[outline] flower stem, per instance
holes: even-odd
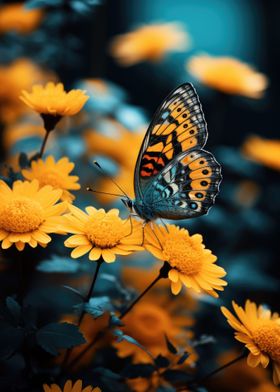
[[[168,276],[168,273],[170,269],[170,267],[168,263],[166,261],[160,270],[158,275],[144,291],[131,303],[125,311],[121,313],[120,319],[123,319],[142,298],[160,279],[169,277]]]
[[[46,131],[42,144],[40,150],[39,154],[39,158],[42,158],[46,145],[50,132],[48,131]]]
[[[168,277],[168,273],[171,268],[169,264],[166,261],[161,268],[158,275],[144,291],[130,304],[126,310],[124,310],[120,316],[120,319],[124,318],[129,312],[158,281],[163,278],[167,278]],[[97,334],[92,342],[88,344],[88,346],[83,349],[76,358],[75,358],[68,364],[67,368],[72,368],[86,353],[92,349],[95,345],[105,334],[108,329],[108,326],[107,328],[103,330],[98,333]]]
[[[206,381],[213,376],[223,370],[234,364],[240,360],[246,357],[248,353],[244,352],[243,353],[234,359],[228,362],[222,366],[218,368],[206,375],[201,379],[196,381],[196,383],[202,383]]]
[[[103,258],[101,257],[97,262],[97,264],[93,277],[87,296],[84,298],[83,305],[89,301],[92,296],[100,268],[103,262]],[[66,351],[61,367],[62,368],[64,368],[66,366],[73,349],[71,348]],[[77,325],[80,327],[82,323],[84,317],[86,313],[83,306],[83,309],[79,317]]]

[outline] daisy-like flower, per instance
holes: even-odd
[[[250,136],[245,142],[243,146],[243,151],[246,156],[251,159],[268,167],[278,170],[280,170],[280,140],[272,140],[266,139],[256,136]]]
[[[202,83],[208,86],[228,94],[234,94],[241,95],[253,98],[261,98],[268,84],[267,78],[264,74],[257,72],[247,64],[242,62],[237,59],[230,57],[215,57],[207,55],[199,55],[191,58],[187,64],[187,70]]]
[[[115,261],[117,255],[127,255],[138,250],[143,250],[141,245],[142,239],[142,228],[141,223],[134,220],[130,221],[129,219],[124,220],[119,217],[119,211],[116,209],[109,210],[107,213],[103,208],[98,210],[93,207],[87,207],[85,212],[73,205],[69,205],[70,214],[66,214],[64,217],[63,229],[70,233],[74,234],[65,241],[65,246],[74,249],[71,253],[72,258],[77,258],[89,253],[89,260],[96,261],[102,257],[105,262],[110,263]]]
[[[39,244],[44,247],[51,241],[51,237],[46,233],[60,233],[58,227],[61,222],[61,215],[66,209],[66,203],[55,204],[61,198],[62,190],[55,190],[50,186],[45,186],[40,189],[37,179],[31,182],[25,181],[18,181],[14,182],[12,189],[3,181],[0,181],[0,239],[3,250],[9,248],[14,244],[19,251],[22,251],[27,243],[34,248]]]
[[[33,10],[26,9],[23,3],[15,3],[11,4],[4,5],[0,7],[0,32],[3,33],[10,31],[15,31],[22,34],[32,32],[38,26],[41,21],[43,14],[42,10],[38,9],[31,9]]]
[[[36,161],[32,161],[30,169],[22,169],[22,175],[28,180],[38,179],[40,187],[47,185],[51,185],[55,189],[59,189],[63,191],[61,198],[61,200],[71,202],[76,198],[67,190],[79,190],[80,186],[77,182],[80,178],[77,176],[70,175],[70,173],[74,168],[74,163],[70,162],[68,158],[64,157],[60,159],[56,162],[53,156],[48,156],[45,161],[41,159]]]
[[[167,262],[171,268],[168,274],[171,284],[171,292],[176,295],[181,291],[183,285],[199,293],[206,293],[214,297],[219,297],[215,290],[223,291],[227,283],[222,279],[226,274],[225,270],[215,264],[217,258],[209,249],[205,249],[205,245],[202,243],[203,239],[200,234],[195,234],[190,236],[187,230],[173,225],[167,225],[167,229],[158,225],[154,225],[152,230],[151,225],[147,225],[145,231],[145,248],[157,258]]]
[[[88,387],[83,388],[82,384],[82,380],[77,380],[74,384],[71,380],[67,380],[62,390],[57,384],[52,384],[49,386],[46,384],[43,385],[44,392],[101,392],[101,389],[98,387],[86,386]]]
[[[273,381],[277,386],[280,382],[280,318],[278,313],[273,313],[268,309],[262,306],[258,306],[253,302],[247,300],[244,308],[240,307],[233,301],[232,305],[237,316],[236,318],[226,307],[221,307],[221,311],[227,319],[228,323],[235,331],[235,338],[239,341],[245,344],[245,346],[250,352],[247,359],[248,366],[255,367],[260,364],[266,368],[271,360],[273,363]]]
[[[111,54],[117,61],[119,63],[124,66],[130,66],[143,61],[160,61],[169,52],[183,51],[190,45],[190,38],[179,23],[167,23],[165,24],[157,24],[145,25],[131,32],[117,36],[113,40],[110,47]]]
[[[85,91],[79,90],[73,90],[66,92],[62,83],[55,84],[52,82],[48,82],[45,86],[39,85],[33,85],[31,94],[24,90],[23,89],[20,99],[28,106],[41,115],[44,121],[46,130],[49,131],[53,130],[58,121],[64,116],[72,116],[78,113],[83,107],[89,97],[85,93]]]

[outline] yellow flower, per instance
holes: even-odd
[[[55,189],[59,189],[63,191],[61,198],[61,200],[71,202],[76,198],[67,190],[79,190],[80,186],[77,182],[79,179],[79,177],[70,175],[70,173],[74,168],[74,163],[70,162],[68,158],[64,157],[60,159],[56,162],[53,156],[48,156],[46,160],[44,161],[40,159],[36,161],[32,161],[30,169],[22,169],[22,175],[28,180],[38,179],[40,187],[47,185],[51,185]]]
[[[4,181],[0,181],[0,239],[3,249],[9,248],[14,244],[19,251],[23,250],[27,242],[34,249],[38,244],[44,247],[51,241],[51,237],[46,233],[59,233],[58,226],[60,224],[61,214],[66,210],[66,203],[55,204],[61,197],[62,191],[58,190],[54,190],[51,186],[45,186],[39,190],[39,184],[36,179],[31,182],[25,181],[15,181],[12,190]]]
[[[226,275],[225,270],[215,264],[217,258],[210,250],[206,249],[202,242],[203,238],[200,234],[195,234],[190,236],[187,230],[173,225],[167,225],[167,229],[158,225],[154,225],[152,230],[147,224],[145,232],[146,249],[152,253],[156,257],[161,260],[167,261],[171,268],[168,275],[171,282],[171,292],[176,295],[181,291],[183,285],[199,293],[203,292],[215,297],[219,297],[215,290],[223,291],[227,283],[220,278]]]
[[[243,151],[246,156],[251,159],[273,169],[280,170],[280,140],[272,140],[266,139],[256,136],[250,136],[246,141],[243,146]]]
[[[82,380],[78,380],[73,384],[71,380],[67,380],[62,390],[57,384],[52,384],[49,386],[46,384],[43,385],[44,392],[101,392],[101,389],[97,387],[95,388],[91,386],[88,386],[84,388],[82,386]]]
[[[253,98],[259,98],[263,95],[268,83],[267,77],[263,74],[256,72],[253,68],[237,59],[230,57],[214,57],[207,55],[199,55],[193,57],[188,61],[187,66],[188,71],[203,84],[228,94],[234,94],[241,95]]]
[[[188,366],[194,364],[197,358],[197,355],[188,343],[194,334],[186,328],[193,324],[193,320],[182,314],[178,314],[178,309],[172,301],[168,300],[167,296],[161,297],[149,295],[135,306],[125,317],[124,321],[125,326],[121,328],[125,334],[131,336],[151,353],[154,358],[159,355],[170,356],[166,343],[165,334],[176,347],[184,347],[190,354],[184,364]],[[118,352],[118,354],[121,358],[132,356],[133,363],[148,363],[153,361],[151,357],[143,350],[137,346],[125,341],[119,343],[115,342],[114,345]]]
[[[79,90],[73,90],[66,92],[62,83],[55,84],[52,82],[48,82],[45,86],[39,85],[33,85],[31,94],[24,90],[23,89],[20,99],[29,107],[41,115],[45,123],[45,129],[49,131],[53,130],[57,122],[64,116],[72,116],[78,113],[82,108],[90,96],[85,95],[85,91]]]
[[[273,381],[276,385],[280,383],[280,316],[276,313],[271,313],[271,311],[261,306],[257,307],[255,303],[247,299],[244,310],[233,301],[233,307],[236,314],[237,318],[225,307],[221,307],[221,311],[227,319],[230,326],[235,330],[235,338],[239,341],[245,344],[245,346],[250,352],[247,358],[248,366],[255,367],[260,364],[266,368],[271,360],[273,363]]]
[[[183,51],[190,45],[190,38],[179,23],[166,23],[164,24],[152,24],[143,26],[131,32],[117,36],[113,40],[110,47],[111,54],[122,66],[130,66],[143,61],[159,61],[169,52]]]
[[[35,83],[42,81],[45,77],[39,67],[28,60],[23,58],[15,61],[11,64],[7,66],[0,66],[0,99],[1,103],[0,108],[0,118],[5,122],[12,122],[19,116],[27,112],[27,108],[18,98],[21,90],[30,88]]]
[[[132,132],[126,129],[117,122],[111,121],[112,127],[114,130],[114,134],[117,137],[111,137],[103,135],[95,131],[90,130],[85,132],[85,142],[89,154],[98,154],[107,156],[113,160],[118,166],[119,170],[114,179],[127,194],[133,197],[134,193],[133,180],[135,164],[140,147],[145,133],[141,131],[136,132]],[[110,179],[103,177],[95,188],[104,192],[112,192],[112,183]],[[116,197],[108,195],[96,194],[96,197],[103,203],[108,203],[113,201]]]
[[[8,4],[0,7],[0,33],[4,33],[13,30],[19,33],[28,33],[33,31],[38,26],[41,21],[43,14],[42,10],[37,9],[29,10],[25,8],[24,4],[20,3],[16,3],[12,4]]]
[[[105,262],[109,263],[114,262],[116,258],[116,254],[121,255],[127,255],[137,250],[144,250],[141,246],[142,238],[142,227],[140,222],[132,221],[132,226],[129,219],[123,220],[118,216],[119,212],[116,208],[105,212],[103,208],[98,210],[93,207],[86,207],[86,213],[73,205],[69,205],[70,214],[66,214],[64,217],[63,229],[70,233],[74,234],[65,241],[65,246],[74,249],[71,253],[72,258],[77,258],[89,253],[89,260],[99,260],[101,256]]]

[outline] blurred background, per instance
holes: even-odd
[[[279,25],[280,3],[276,1],[250,0],[30,0],[23,3],[0,0],[0,95],[1,173],[3,180],[12,182],[26,164],[26,159],[39,150],[43,134],[40,118],[23,106],[18,99],[22,89],[29,90],[34,83],[44,83],[49,80],[62,81],[66,89],[79,88],[87,90],[90,98],[81,114],[72,120],[64,119],[50,138],[46,153],[52,153],[56,158],[66,155],[75,165],[75,174],[80,177],[81,190],[76,193],[76,203],[81,207],[91,204],[105,208],[119,207],[125,216],[126,212],[117,198],[104,196],[95,197],[85,191],[88,184],[101,191],[116,192],[109,178],[100,174],[94,167],[93,160],[98,159],[108,176],[113,177],[133,198],[133,171],[138,151],[146,129],[157,107],[171,90],[185,82],[193,83],[199,95],[210,134],[205,148],[213,153],[222,166],[223,181],[216,203],[207,216],[180,222],[192,233],[202,233],[206,247],[218,256],[219,264],[226,269],[229,284],[219,301],[203,297],[198,298],[195,319],[195,336],[208,335],[214,337],[218,344],[206,344],[198,349],[202,356],[206,352],[210,361],[201,365],[204,371],[212,369],[220,355],[234,346],[232,335],[223,318],[218,316],[220,304],[229,304],[233,298],[241,305],[248,298],[279,311],[279,233],[280,181],[279,91],[280,34]],[[59,238],[56,243],[40,253],[34,278],[36,294],[30,301],[40,308],[50,285],[54,285],[67,277],[76,286],[87,283],[86,278],[79,281],[73,271],[83,277],[89,272],[81,262],[71,272],[64,262],[69,257]],[[151,266],[151,255],[138,255],[109,267],[107,272],[121,277],[123,267],[129,263],[144,269]],[[2,269],[1,284],[3,296],[13,292],[14,279],[6,253],[2,252]],[[245,373],[247,389],[232,385],[233,391],[251,391],[257,380]],[[64,298],[64,302],[51,314],[54,318],[72,304]],[[22,16],[17,8],[7,11],[6,6],[24,7],[31,14]],[[209,391],[225,390],[221,380],[219,385],[209,385]],[[39,287],[42,280],[45,288]]]

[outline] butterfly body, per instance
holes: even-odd
[[[193,86],[189,83],[185,83],[170,93],[157,111],[152,122],[147,131],[140,150],[136,164],[134,177],[135,199],[132,203],[136,213],[146,221],[162,218],[177,220],[196,217],[205,214],[213,204],[219,189],[219,185],[222,179],[220,166],[215,159],[212,154],[203,149],[207,139],[207,126],[198,96]]]

